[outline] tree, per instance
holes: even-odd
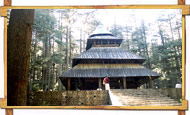
[[[113,25],[112,26],[110,32],[115,36],[119,38],[123,39],[123,32],[122,34],[123,30],[123,27],[119,25],[115,24]]]
[[[146,60],[145,65],[149,68],[151,68],[150,59],[148,47],[147,36],[147,28],[149,27],[145,26],[145,23],[143,19],[141,25],[141,26],[143,38],[144,45],[145,57],[147,58],[147,62]]]
[[[8,105],[11,106],[22,106],[26,105],[27,101],[27,93],[28,75],[29,71],[30,55],[30,49],[32,36],[32,32],[34,15],[34,10],[23,10],[13,9],[11,12],[9,24],[7,34],[7,61],[7,77],[8,87],[7,91],[8,95],[7,94],[8,101]]]
[[[76,10],[71,10],[67,9],[69,10],[36,10],[35,17],[35,24],[33,32],[33,40],[31,50],[32,50],[31,55],[32,55],[31,59],[30,68],[31,79],[30,86],[31,91],[38,91],[40,90],[45,91],[62,90],[63,86],[58,77],[60,75],[71,67],[71,60],[74,55],[73,51],[76,47],[75,40],[71,38],[73,37],[72,32],[72,24],[75,23],[76,17]]]
[[[35,25],[33,31],[33,35],[31,51],[30,68],[30,88],[33,91],[45,91],[64,90],[64,86],[58,77],[59,76],[72,67],[72,59],[75,55],[80,53],[85,50],[86,43],[86,39],[99,25],[103,25],[102,21],[97,15],[99,11],[97,10],[88,10],[84,11],[73,9],[67,9],[63,10],[35,10]],[[154,23],[145,21],[134,17],[131,21],[126,21],[125,25],[118,22],[108,26],[113,34],[118,37],[123,39],[121,47],[128,50],[129,52],[133,52],[146,58],[144,65],[149,68],[161,73],[162,77],[158,80],[163,87],[168,87],[167,83],[172,80],[170,87],[173,87],[176,82],[174,78],[179,78],[180,74],[181,62],[181,29],[181,24],[180,19],[171,18],[174,16],[170,15],[164,13],[162,17],[161,15]],[[158,25],[156,29],[156,24]]]
[[[122,42],[121,47],[128,50],[129,52],[130,50],[130,45],[131,39],[130,39],[132,31],[132,27],[126,25],[124,28],[124,31],[122,31],[126,33],[125,37],[124,35],[124,40]]]
[[[146,67],[151,68],[150,59],[149,48],[149,44],[147,40],[147,36],[148,32],[147,33],[148,28],[145,24],[144,20],[142,20],[141,25],[140,27],[136,27],[135,31],[133,31],[131,35],[132,35],[131,46],[130,51],[131,51],[146,58],[146,60],[144,64]]]
[[[170,88],[174,88],[176,83],[181,83],[181,69],[180,69],[182,65],[181,64],[181,50],[182,52],[181,44],[182,46],[180,31],[179,32],[181,25],[179,21],[181,19],[178,19],[172,18],[176,16],[177,15],[167,15],[165,18],[161,17],[160,16],[157,20],[158,26],[158,35],[155,35],[155,37],[157,37],[160,39],[161,43],[159,44],[152,43],[152,48],[151,46],[152,53],[151,64],[153,65],[153,69],[160,71],[162,77],[159,78],[156,82],[160,88],[164,87],[164,88],[168,87]]]

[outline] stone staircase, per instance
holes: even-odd
[[[111,89],[112,94],[117,97],[124,107],[125,106],[180,106],[183,105],[179,102],[165,95],[161,94],[158,90],[154,89]]]

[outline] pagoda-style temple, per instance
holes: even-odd
[[[79,55],[73,58],[72,69],[64,73],[59,77],[62,82],[66,88],[66,90],[95,90],[98,88],[104,88],[102,83],[105,76],[108,76],[110,80],[110,88],[113,89],[122,89],[131,88],[135,89],[139,87],[144,84],[149,84],[148,87],[151,88],[152,86],[152,80],[153,80],[159,77],[159,74],[158,74],[143,66],[142,64],[146,59],[138,55],[131,53],[119,47],[122,42],[122,39],[113,36],[111,33],[107,32],[98,32],[100,33],[95,33],[90,36],[87,41],[86,51],[83,52]]]

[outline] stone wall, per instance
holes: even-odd
[[[108,91],[102,90],[93,90],[85,91],[81,90],[83,91],[60,91],[42,92],[30,92],[28,98],[28,105],[31,106],[94,106],[109,105],[110,103],[110,101]]]
[[[180,101],[180,100],[182,97],[182,88],[161,88],[163,89],[158,89],[160,93],[161,93],[173,99]]]

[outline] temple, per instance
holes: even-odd
[[[152,88],[152,80],[153,80],[159,77],[160,75],[147,68],[142,65],[143,63],[146,59],[145,58],[135,54],[131,53],[126,50],[121,48],[120,45],[122,43],[122,39],[119,38],[114,36],[109,32],[104,32],[101,31],[93,33],[87,40],[87,43],[86,50],[79,55],[73,58],[72,63],[72,69],[69,70],[64,73],[59,77],[61,81],[66,88],[66,90],[95,90],[99,88],[103,89],[103,83],[102,83],[105,76],[108,76],[110,80],[110,88],[113,89],[136,89],[140,87],[144,84],[146,84],[146,88]]]

